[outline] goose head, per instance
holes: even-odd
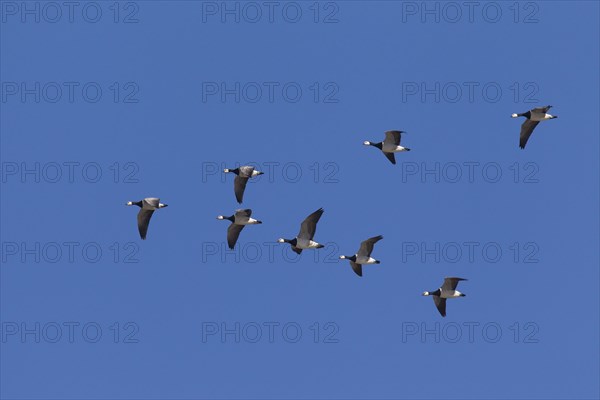
[[[345,259],[355,262],[356,260],[356,255],[350,256],[340,255],[339,258],[341,259]]]
[[[228,173],[233,173],[237,175],[239,174],[239,168],[231,169],[225,168],[223,171],[223,172]]]
[[[510,116],[513,118],[517,118],[519,115],[515,113],[514,113]]]
[[[426,291],[425,290],[422,294],[422,296],[429,296],[430,294],[430,292]]]

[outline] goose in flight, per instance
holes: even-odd
[[[353,270],[358,276],[362,277],[362,264],[378,264],[381,262],[371,257],[370,256],[374,248],[374,244],[384,237],[380,235],[368,239],[362,242],[358,251],[355,255],[351,256],[346,256],[342,255],[338,258],[343,259],[348,259]]]
[[[324,211],[322,207],[308,216],[301,224],[300,230],[297,236],[293,239],[278,238],[278,243],[290,243],[292,250],[299,255],[303,249],[309,249],[322,248],[325,246],[312,240],[314,237],[316,230],[316,226]]]
[[[410,148],[407,148],[400,145],[401,135],[405,131],[385,131],[385,137],[384,141],[377,143],[366,141],[363,142],[364,145],[378,147],[392,164],[396,164],[395,156],[394,153],[397,152],[410,151]]]
[[[155,210],[169,206],[166,204],[160,203],[160,198],[145,198],[145,199],[135,202],[130,201],[126,203],[127,206],[131,206],[135,205],[141,208],[137,216],[137,220],[139,233],[142,240],[146,239],[147,232],[150,220]]]
[[[520,140],[519,145],[521,149],[524,149],[529,138],[532,134],[536,126],[542,121],[551,119],[558,118],[558,116],[547,114],[547,113],[552,106],[549,105],[544,107],[535,108],[527,112],[518,114],[514,113],[510,116],[513,118],[522,117],[520,116],[527,117],[521,127],[520,136]]]
[[[245,225],[256,224],[262,224],[262,221],[257,220],[251,217],[252,213],[252,209],[237,209],[234,215],[227,217],[221,215],[217,216],[217,219],[222,220],[227,220],[232,221],[227,231],[227,240],[229,248],[233,249],[236,243],[241,232]]]
[[[257,170],[252,166],[243,166],[233,169],[223,169],[224,173],[232,173],[236,174],[234,181],[234,189],[235,195],[237,202],[241,204],[243,200],[244,193],[248,180],[251,178],[264,174],[264,173]]]
[[[446,317],[446,299],[453,298],[462,297],[467,296],[455,289],[460,281],[466,281],[467,279],[455,277],[446,277],[442,286],[435,291],[431,292],[427,291],[423,292],[423,296],[432,296],[435,304],[438,310],[442,317]]]

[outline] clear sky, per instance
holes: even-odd
[[[8,399],[395,398],[599,398],[599,4],[593,1],[464,2],[227,2],[162,1],[50,3],[1,1],[1,304],[1,396]],[[239,208],[233,193],[233,177],[219,171],[241,164],[253,164],[266,174],[247,186],[244,202],[264,224],[245,228],[233,253],[224,249],[228,222],[215,219]],[[327,246],[298,257],[276,239],[295,237],[302,219],[321,206],[325,209],[314,238]],[[524,151],[518,148],[521,119],[509,115],[548,104],[559,118],[539,124]],[[448,301],[448,317],[442,318],[424,292],[437,289],[447,275],[468,278],[457,287],[468,296]],[[372,255],[382,264],[365,266],[361,279],[337,256],[354,254],[362,240],[383,234]],[[148,197],[158,197],[170,207],[155,212],[145,241],[140,240],[136,225],[137,208],[124,205]],[[362,146],[363,140],[378,141],[391,129],[405,130],[401,143],[413,151],[396,155],[395,167],[375,148]]]

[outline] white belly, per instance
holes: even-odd
[[[532,113],[530,119],[532,121],[541,121],[549,119],[553,118],[552,117],[550,114],[542,113]]]
[[[401,146],[391,145],[386,145],[384,142],[384,145],[382,147],[382,151],[390,153],[404,151],[405,149],[405,148]]]
[[[455,290],[453,291],[442,291],[440,297],[443,298],[453,298],[460,297],[461,293],[459,291]]]
[[[318,243],[314,241],[305,239],[297,238],[297,242],[296,247],[302,249],[310,249],[315,248],[319,246],[319,243]]]
[[[245,218],[236,218],[235,224],[241,225],[256,224],[258,221],[256,219],[244,217]]]
[[[358,264],[375,264],[376,262],[376,260],[374,258],[370,257],[360,256],[359,258],[358,256],[355,262]]]

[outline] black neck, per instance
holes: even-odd
[[[354,256],[345,256],[345,259],[347,259],[354,262],[356,261],[356,255],[352,255]]]
[[[380,143],[370,143],[370,145],[378,148],[381,150],[382,148],[383,142],[378,142]]]

